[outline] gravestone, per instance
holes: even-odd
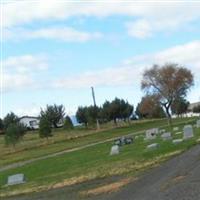
[[[126,137],[122,136],[122,137],[115,140],[114,143],[116,145],[120,146],[130,144],[134,143],[133,142],[133,138],[131,137]]]
[[[178,144],[184,141],[182,140],[184,139],[175,139],[171,142],[174,144]]]
[[[7,185],[12,185],[25,183],[25,178],[24,174],[17,174],[9,176],[8,177]]]
[[[162,129],[159,131],[161,134],[166,132],[166,130],[164,129]]]
[[[147,149],[151,150],[152,149],[156,149],[160,146],[159,145],[158,143],[153,143],[149,145],[148,144]]]
[[[178,131],[179,129],[179,127],[175,127],[174,126],[173,131]]]
[[[119,146],[117,145],[115,145],[111,147],[110,155],[115,155],[119,154]]]
[[[193,137],[194,136],[193,133],[193,127],[191,125],[188,125],[184,126],[183,140],[184,138],[185,140]]]
[[[200,128],[200,120],[197,120],[196,127],[199,128]]]
[[[146,131],[146,136],[145,140],[148,140],[155,139],[157,134],[159,133],[159,130],[154,128],[152,129],[150,129]]]
[[[170,132],[165,132],[167,133],[163,133],[161,136],[163,140],[171,140],[172,139],[171,134]]]

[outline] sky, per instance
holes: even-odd
[[[77,106],[92,105],[91,86],[95,87],[96,101],[99,106],[106,100],[111,100],[117,97],[127,100],[136,107],[144,94],[140,86],[143,72],[154,64],[176,63],[191,70],[195,79],[195,84],[189,92],[187,98],[192,103],[200,100],[200,1],[131,1],[82,1],[44,0],[36,1],[26,0],[5,1],[1,0],[1,11],[1,108],[0,117],[4,117],[7,113],[12,111],[19,116],[27,115],[32,116],[37,116],[42,108],[44,109],[47,104],[64,104],[67,114],[71,115],[75,114]]]

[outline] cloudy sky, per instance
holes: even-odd
[[[78,105],[91,105],[92,101],[90,87],[95,86],[97,104],[101,105],[106,99],[110,100],[117,96],[126,99],[136,106],[143,94],[140,89],[140,83],[143,71],[156,63],[161,65],[167,62],[175,62],[192,70],[195,77],[195,85],[187,96],[191,102],[200,101],[200,2],[190,1],[123,1],[79,1],[75,3],[71,1],[33,0],[22,1],[18,0],[12,1],[7,0],[1,3],[1,57],[2,61],[1,70],[1,116],[5,116],[7,112],[13,111],[20,116],[25,115],[37,115],[46,104],[64,104],[67,114],[74,114]]]

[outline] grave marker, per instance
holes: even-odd
[[[119,146],[117,145],[115,145],[111,147],[110,155],[115,155],[119,154]]]
[[[171,134],[170,132],[165,132],[167,133],[163,133],[161,136],[163,140],[171,140],[172,139]]]
[[[24,174],[17,174],[9,176],[8,177],[7,185],[12,185],[25,183],[25,178]]]
[[[194,136],[193,133],[193,127],[191,125],[188,125],[184,126],[183,140],[184,138],[185,140],[188,139],[192,138]]]

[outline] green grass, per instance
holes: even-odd
[[[134,173],[142,171],[159,163],[175,154],[186,150],[197,143],[196,139],[200,137],[200,129],[195,129],[195,137],[174,146],[171,141],[163,141],[159,136],[157,139],[150,141],[144,141],[143,134],[132,144],[122,147],[120,155],[110,156],[109,154],[112,142],[101,144],[78,151],[65,154],[56,157],[34,162],[18,168],[4,171],[0,173],[0,184],[1,188],[0,191],[2,195],[9,195],[19,193],[37,191],[47,189],[53,185],[65,181],[83,181],[113,175],[128,173]],[[133,130],[138,131],[140,127],[145,128],[155,127],[155,125],[160,126],[164,125],[161,119],[160,121],[150,123],[146,122],[143,124],[128,127],[120,128],[104,132],[94,134],[96,139],[105,139],[104,134],[115,136],[133,131]],[[8,176],[17,173],[24,173],[27,179],[27,183],[22,185],[6,187],[5,184]],[[146,149],[147,145],[154,142],[158,142],[161,146],[156,150],[150,151]],[[179,125],[181,130],[186,121],[182,120],[184,123]],[[183,135],[177,135],[175,136],[173,131],[174,138],[179,138]],[[86,140],[92,136],[89,136],[83,138]],[[169,127],[164,129],[171,131]]]
[[[17,162],[31,159],[36,158],[50,154],[77,147],[86,145],[92,143],[127,134],[132,133],[153,127],[167,126],[167,119],[163,119],[159,120],[136,121],[130,125],[125,124],[122,127],[114,128],[112,126],[106,127],[108,129],[101,131],[97,132],[94,130],[86,130],[76,129],[70,132],[67,132],[61,129],[53,131],[54,137],[50,138],[48,144],[45,139],[40,139],[37,131],[25,135],[24,139],[21,143],[17,145],[15,152],[14,152],[12,147],[6,147],[4,144],[4,139],[2,135],[0,138],[0,156],[1,158],[0,163],[0,167]],[[187,121],[188,119],[175,119],[172,122],[177,123]],[[190,120],[194,120],[193,119],[189,119]]]

